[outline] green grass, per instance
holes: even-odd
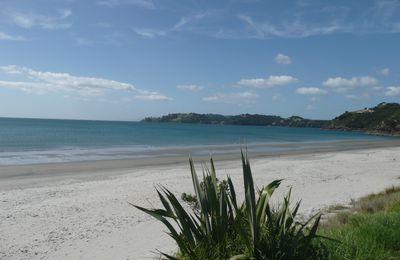
[[[377,194],[372,194],[365,197],[353,203],[353,210],[364,213],[373,213],[377,212],[386,211],[400,203],[400,187],[391,187]]]
[[[352,208],[346,211],[339,213],[322,225],[319,234],[338,240],[339,242],[329,241],[325,243],[329,252],[329,259],[400,259],[400,188],[390,188],[378,194],[373,194],[354,202]]]

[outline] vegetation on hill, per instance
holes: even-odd
[[[351,130],[358,130],[365,131],[372,134],[400,135],[400,104],[396,103],[382,103],[372,108],[366,108],[362,110],[351,112],[347,112],[337,117],[332,120],[329,126],[330,129]]]
[[[278,126],[301,127],[314,127],[319,128],[328,126],[329,121],[323,120],[317,120],[305,119],[301,117],[295,116],[287,118],[283,118],[279,116],[268,115],[250,114],[246,114],[231,116],[227,116],[216,114],[208,114],[186,113],[176,113],[174,114],[170,114],[160,117],[148,117],[143,120],[143,122],[163,122],[186,123],[216,124],[243,125],[270,126]]]
[[[222,124],[237,125],[277,126],[298,127],[308,127],[351,131],[355,130],[364,131],[371,134],[384,135],[400,135],[400,104],[396,103],[382,103],[374,107],[351,112],[346,111],[345,113],[331,120],[318,120],[306,119],[298,116],[294,116],[287,118],[272,115],[246,114],[231,116],[227,116],[216,114],[179,113],[170,114],[160,117],[146,117],[142,122],[160,122],[165,123],[169,122],[178,123]]]

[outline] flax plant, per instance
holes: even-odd
[[[274,207],[270,201],[271,197],[280,184],[282,180],[275,180],[256,192],[254,185],[249,160],[242,152],[242,161],[245,198],[243,203],[237,204],[235,188],[230,177],[222,183],[217,180],[213,158],[210,162],[211,168],[204,167],[202,182],[199,181],[192,158],[189,160],[197,208],[188,213],[177,197],[162,185],[157,188],[158,195],[163,205],[164,209],[147,209],[133,204],[133,206],[159,220],[167,227],[169,234],[175,241],[178,247],[178,252],[174,256],[163,253],[161,254],[168,259],[316,259],[326,257],[326,252],[322,242],[316,234],[320,219],[319,215],[313,217],[304,223],[298,223],[295,219],[300,203],[290,206],[290,191],[284,198],[283,202]]]

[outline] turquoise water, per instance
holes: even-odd
[[[70,120],[25,119],[0,118],[0,165],[47,162],[71,161],[136,157],[181,151],[189,152],[196,150],[211,151],[217,146],[228,147],[237,145],[293,143],[306,143],[349,140],[376,140],[383,139],[383,137],[370,136],[360,132],[344,132],[307,128],[218,125],[184,124],[178,124],[170,123],[166,124],[154,123],[96,121]]]

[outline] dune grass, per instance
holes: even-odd
[[[323,224],[319,232],[320,235],[328,236],[341,242],[328,241],[325,243],[329,252],[329,259],[400,259],[400,188],[393,187],[380,193],[367,196],[359,200],[354,202],[351,208],[338,214]]]

